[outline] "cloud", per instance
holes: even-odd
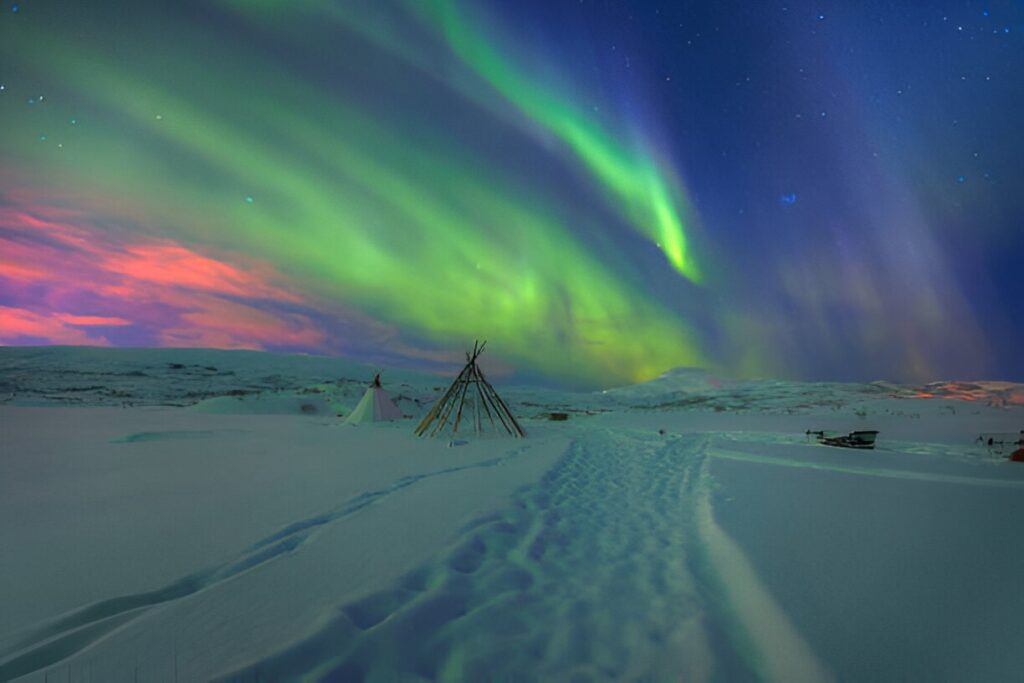
[[[96,335],[87,330],[83,330],[67,320],[66,314],[42,313],[18,307],[0,306],[0,343],[12,345],[43,341],[51,344],[72,345],[93,345],[107,346],[111,343],[103,335]]]
[[[88,316],[60,313],[56,313],[53,317],[59,321],[67,325],[78,326],[122,326],[131,325],[132,322],[123,318],[103,316]]]
[[[258,266],[254,269],[243,270],[228,263],[208,257],[174,243],[162,242],[151,244],[126,245],[119,251],[107,255],[101,267],[108,272],[121,275],[130,280],[246,298],[261,298],[299,304],[302,298],[269,283],[273,276],[273,271],[267,266]]]
[[[257,349],[271,348],[315,351],[326,351],[328,334],[316,319],[321,316],[268,264],[238,255],[199,249],[165,239],[148,238],[140,231],[100,229],[101,217],[29,199],[23,194],[0,205],[0,283],[3,291],[0,343],[110,344],[111,328],[117,328],[162,345]],[[119,224],[119,217],[110,217],[109,224]]]

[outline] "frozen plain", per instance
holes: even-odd
[[[1024,549],[1019,542],[1019,520],[1024,518],[1024,465],[1006,461],[1007,449],[975,442],[978,434],[1013,435],[1024,427],[1022,387],[997,382],[917,387],[718,381],[704,373],[679,370],[644,385],[584,394],[497,385],[529,433],[528,439],[468,438],[465,446],[411,436],[415,420],[372,426],[342,426],[336,414],[353,408],[373,370],[340,360],[239,352],[0,348],[0,644],[0,680],[709,680],[1013,680],[1024,670]],[[408,414],[421,415],[446,379],[385,370],[384,383]],[[866,452],[821,447],[804,437],[808,429],[880,429],[878,449]],[[566,423],[545,420],[551,410],[570,413]]]

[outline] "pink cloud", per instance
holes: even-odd
[[[28,282],[50,281],[58,278],[62,272],[66,273],[69,265],[69,256],[66,252],[45,243],[33,242],[23,242],[0,236],[0,275],[10,279]],[[4,220],[0,209],[0,226],[7,227],[12,225]],[[71,260],[75,260],[75,255],[70,255]]]
[[[311,348],[323,348],[327,341],[327,334],[309,318],[298,314],[270,313],[242,303],[207,297],[196,310],[185,312],[180,316],[185,325],[164,329],[161,334],[161,344],[168,346],[213,346],[219,348],[240,348],[257,349],[269,344]]]
[[[250,269],[242,270],[226,262],[207,257],[181,246],[165,242],[160,243],[124,246],[122,253],[108,254],[101,267],[108,272],[120,274],[132,280],[248,298],[264,298],[295,303],[300,303],[300,298],[268,282],[271,275],[270,268],[264,265],[256,265]]]
[[[15,344],[31,339],[44,339],[53,344],[76,345],[110,345],[106,337],[92,335],[60,319],[60,315],[54,315],[46,313],[39,313],[23,308],[0,306],[0,344]]]
[[[108,339],[87,328],[115,327],[150,344],[256,349],[279,346],[318,351],[327,350],[327,335],[313,318],[314,310],[271,265],[239,254],[194,248],[165,239],[150,238],[120,227],[113,229],[94,227],[116,224],[117,220],[33,202],[29,208],[16,201],[0,208],[0,285],[7,305],[0,320],[0,343],[16,343],[20,340],[40,340],[60,344],[110,344]]]
[[[123,318],[116,317],[94,316],[84,316],[80,315],[56,313],[53,317],[64,324],[78,326],[124,326],[133,324],[132,322]]]

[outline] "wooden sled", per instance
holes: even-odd
[[[858,449],[874,449],[877,436],[879,432],[876,430],[865,430],[853,431],[846,435],[839,435],[829,434],[824,431],[818,431],[808,430],[807,434],[816,437],[818,442],[824,445]]]

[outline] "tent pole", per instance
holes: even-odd
[[[458,392],[461,386],[464,381],[465,369],[458,377],[452,386],[451,399],[446,402],[445,409],[431,435],[435,434],[445,426],[454,408],[454,397]]]
[[[417,435],[422,435],[429,427],[432,422],[436,419],[442,410],[447,406],[447,402],[450,396],[456,389],[458,385],[458,377],[448,389],[443,396],[432,408],[421,422],[416,431]]]
[[[484,379],[483,384],[485,397],[491,402],[495,413],[505,429],[510,434],[514,434],[513,430],[509,425],[498,405],[495,401],[496,393],[490,385]]]
[[[525,436],[525,433],[520,426],[505,403],[498,394],[494,391],[494,397],[509,419],[520,437]]]
[[[496,432],[496,424],[492,415],[489,407],[486,400],[484,398],[483,393],[479,380],[476,385],[478,395],[481,403],[490,421],[492,427]]]
[[[463,409],[465,402],[465,397],[470,384],[469,378],[467,378],[464,383],[463,390],[459,400],[459,405],[452,431],[453,434],[457,433],[458,427],[460,423]],[[472,363],[475,368],[475,362],[472,362]]]
[[[502,417],[502,411],[508,417],[514,427],[514,432],[520,437],[524,437],[525,433],[519,425],[505,403],[489,383],[484,377],[481,371],[477,370],[479,375],[486,385],[490,393],[493,394],[493,398],[501,409],[501,411],[498,411],[499,417]],[[513,430],[506,425],[506,429],[512,434]]]

